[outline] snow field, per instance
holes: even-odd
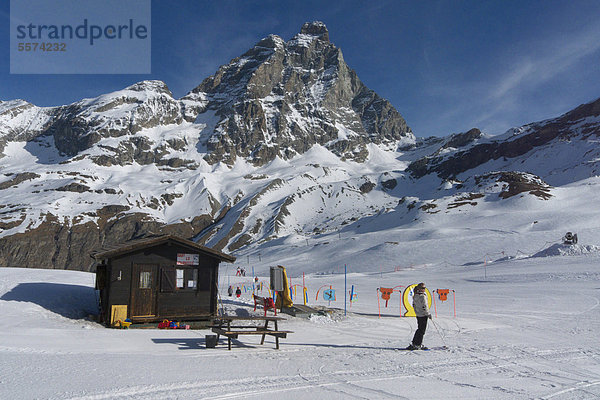
[[[526,398],[555,399],[582,399],[600,396],[600,351],[597,346],[600,329],[600,276],[598,251],[587,254],[524,258],[488,263],[486,279],[483,265],[457,266],[425,265],[393,272],[353,272],[347,276],[348,288],[354,283],[358,298],[343,316],[343,274],[305,276],[310,305],[328,305],[324,300],[313,301],[317,287],[330,284],[337,290],[333,316],[313,316],[310,320],[288,317],[280,327],[295,332],[281,341],[281,351],[274,350],[274,341],[268,338],[262,347],[257,338],[243,337],[227,352],[223,339],[216,349],[205,349],[203,336],[210,331],[160,330],[111,330],[81,318],[94,305],[93,274],[67,271],[0,268],[0,311],[8,323],[0,326],[0,398],[83,399],[226,399],[233,398],[256,399],[280,395],[290,399],[313,398],[505,399]],[[409,343],[416,327],[414,318],[398,317],[398,293],[394,293],[381,318],[377,314],[376,288],[408,284],[425,281],[429,289],[448,288],[456,290],[457,318],[452,318],[452,295],[443,303],[436,300],[438,315],[434,320],[440,332],[430,322],[424,342],[434,350],[410,352],[398,350]],[[236,277],[222,265],[220,282],[222,303],[228,314],[252,314],[250,292],[243,293],[240,300],[226,296],[226,284],[250,284],[251,277]],[[288,268],[293,284],[302,284],[293,268]],[[447,342],[449,350],[436,349]]]

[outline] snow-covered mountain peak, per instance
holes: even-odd
[[[172,93],[164,82],[159,80],[146,80],[134,84],[126,88],[126,90],[129,90],[143,92],[154,92],[167,94],[172,97]]]
[[[303,25],[300,32],[287,42],[286,44],[290,49],[299,48],[310,48],[316,40],[323,47],[327,47],[329,46],[335,48],[330,42],[329,37],[329,33],[324,23],[317,21],[313,22],[308,22]]]
[[[280,49],[284,47],[285,46],[285,42],[280,36],[273,34],[271,34],[259,41],[254,47],[262,47],[272,49]]]
[[[33,106],[32,104],[24,100],[20,99],[16,99],[14,100],[4,101],[0,101],[0,115],[2,115],[11,112],[11,110],[17,109],[25,107],[29,107]]]
[[[154,102],[173,103],[177,103],[172,94],[165,83],[161,81],[153,80],[155,81],[144,81],[136,83],[121,90],[101,95],[95,98],[85,99],[79,102],[74,103],[67,107],[71,109],[78,108],[84,114],[89,116],[93,113],[103,113],[112,112],[108,117],[113,118],[123,117],[145,103]],[[119,111],[124,115],[118,115]]]

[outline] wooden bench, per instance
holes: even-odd
[[[254,311],[256,311],[257,305],[261,304],[263,307],[265,317],[267,314],[267,310],[272,309],[274,310],[275,316],[277,315],[277,311],[272,297],[263,297],[253,294],[254,306]]]
[[[213,321],[212,332],[217,333],[217,343],[220,335],[222,335],[228,338],[228,349],[231,350],[231,339],[237,339],[241,335],[262,335],[260,344],[263,345],[266,335],[275,337],[276,345],[276,349],[279,349],[279,338],[286,338],[288,333],[294,333],[291,331],[278,330],[278,321],[286,319],[281,317],[250,317],[228,316],[217,317]],[[264,322],[264,325],[248,325],[250,324],[231,325],[233,321]],[[274,329],[269,329],[269,322],[274,322]]]

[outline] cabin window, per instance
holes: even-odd
[[[177,290],[196,289],[198,286],[198,268],[176,268],[175,271],[175,287]]]
[[[198,270],[196,269],[192,269],[191,279],[188,279],[188,288],[195,288],[197,287],[198,277]]]
[[[176,272],[176,285],[177,289],[185,288],[184,287],[184,282],[185,284],[184,277],[184,272],[186,272],[182,269],[177,269]]]
[[[190,268],[191,267],[183,268],[163,267],[161,270],[161,292],[169,292],[193,290],[207,290],[204,286],[210,287],[209,279],[210,275],[208,277],[204,272],[205,268],[202,268],[199,273],[198,267]]]
[[[151,272],[149,271],[142,271],[140,273],[139,288],[142,289],[150,289],[152,284],[152,279]]]

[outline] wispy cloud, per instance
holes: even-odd
[[[494,85],[492,87],[489,97],[492,99],[498,99],[503,97],[508,93],[519,88],[531,78],[535,76],[535,72],[537,69],[534,65],[534,63],[527,59],[520,61],[518,64],[513,66],[512,70],[507,73]]]
[[[502,75],[496,83],[490,93],[490,98],[495,99],[503,97],[513,92],[518,92],[523,88],[534,88],[539,85],[570,69],[584,58],[600,50],[600,25],[595,25],[586,28],[579,32],[566,36],[556,36],[554,40],[543,43],[532,43],[524,50],[526,54],[515,55],[515,61],[511,70]]]
[[[563,108],[571,106],[574,99],[570,99],[565,92],[559,93],[559,89],[554,92],[549,92],[543,89],[549,85],[566,88],[566,74],[572,79],[584,69],[587,58],[600,52],[600,24],[594,24],[567,35],[558,32],[555,36],[541,40],[527,42],[520,46],[516,53],[505,55],[512,60],[509,68],[498,71],[490,71],[487,75],[487,82],[474,84],[467,90],[480,96],[476,105],[471,106],[479,111],[470,117],[471,125],[482,127],[488,132],[499,133],[515,125],[553,116],[547,112],[567,111]],[[541,112],[538,102],[546,104],[546,113]],[[544,92],[543,98],[535,94]]]
[[[579,75],[591,67],[598,68],[595,64],[590,65],[590,60],[600,52],[600,24],[594,23],[568,35],[558,31],[553,37],[526,41],[505,50],[502,58],[509,61],[499,68],[493,67],[466,75],[461,79],[456,75],[435,75],[427,47],[423,49],[424,66],[431,71],[425,94],[428,100],[439,104],[440,109],[436,110],[435,119],[428,116],[420,122],[417,133],[421,135],[444,135],[477,127],[488,133],[499,134],[511,127],[554,116],[558,112],[565,112],[577,102],[568,84],[580,81]]]

